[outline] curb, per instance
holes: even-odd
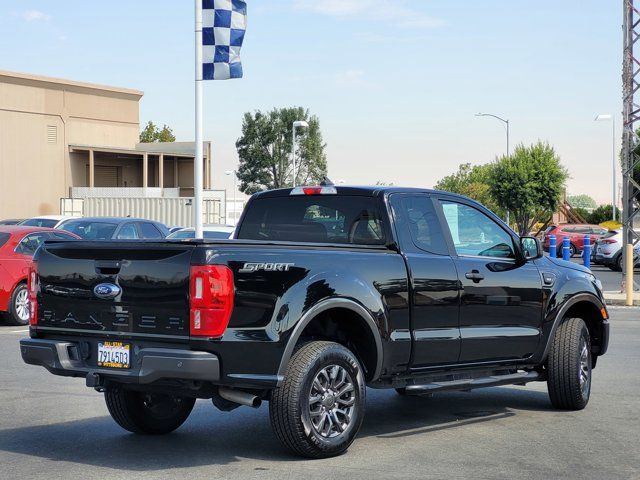
[[[603,295],[607,306],[626,306],[626,296],[624,293],[616,292],[604,292]],[[640,306],[640,295],[634,294],[633,306]]]

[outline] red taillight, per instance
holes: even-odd
[[[228,325],[233,308],[234,298],[234,283],[232,270],[223,265],[197,265],[191,267],[190,276],[190,332],[191,336],[214,337],[221,337]]]
[[[601,244],[613,244],[617,243],[617,241],[612,239],[602,239],[598,241]]]
[[[34,326],[37,325],[38,321],[37,290],[38,292],[38,277],[35,265],[31,265],[29,272],[29,275],[27,281],[27,285],[29,300],[29,311],[30,315],[29,320],[30,325]]]

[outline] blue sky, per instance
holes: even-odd
[[[538,0],[534,2],[511,0],[269,0],[248,0],[248,29],[242,53],[245,79],[205,84],[205,137],[214,141],[215,185],[230,188],[233,182],[222,173],[236,164],[235,141],[240,133],[242,112],[301,104],[319,116],[327,147],[330,178],[363,185],[381,180],[401,185],[428,187],[463,163],[484,163],[505,152],[505,134],[499,121],[473,116],[479,110],[511,119],[512,144],[548,140],[557,150],[571,174],[569,193],[589,193],[602,203],[611,197],[611,124],[592,121],[597,113],[614,113],[619,127],[621,104],[621,2],[610,0]],[[185,0],[112,0],[108,2],[4,0],[0,7],[0,69],[11,70],[135,88],[145,91],[141,106],[141,120],[171,125],[180,141],[193,138],[193,2]]]

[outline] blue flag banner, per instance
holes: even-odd
[[[223,80],[243,77],[240,53],[246,29],[246,2],[242,0],[202,0],[203,79],[208,80]]]

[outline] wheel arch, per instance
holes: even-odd
[[[307,311],[296,325],[288,339],[278,370],[278,378],[283,379],[294,351],[300,340],[306,337],[336,341],[350,348],[364,367],[367,381],[373,381],[379,378],[382,370],[383,354],[382,341],[377,324],[373,316],[365,307],[353,300],[344,298],[332,298],[320,302]],[[364,333],[361,337],[355,333]]]
[[[603,317],[602,311],[606,309],[605,305],[593,294],[583,293],[574,296],[566,302],[560,309],[555,316],[551,330],[546,342],[545,349],[541,358],[541,363],[545,362],[558,327],[565,318],[581,318],[587,326],[592,343],[592,352],[597,356],[602,355],[606,352],[608,345],[608,324],[607,319]]]

